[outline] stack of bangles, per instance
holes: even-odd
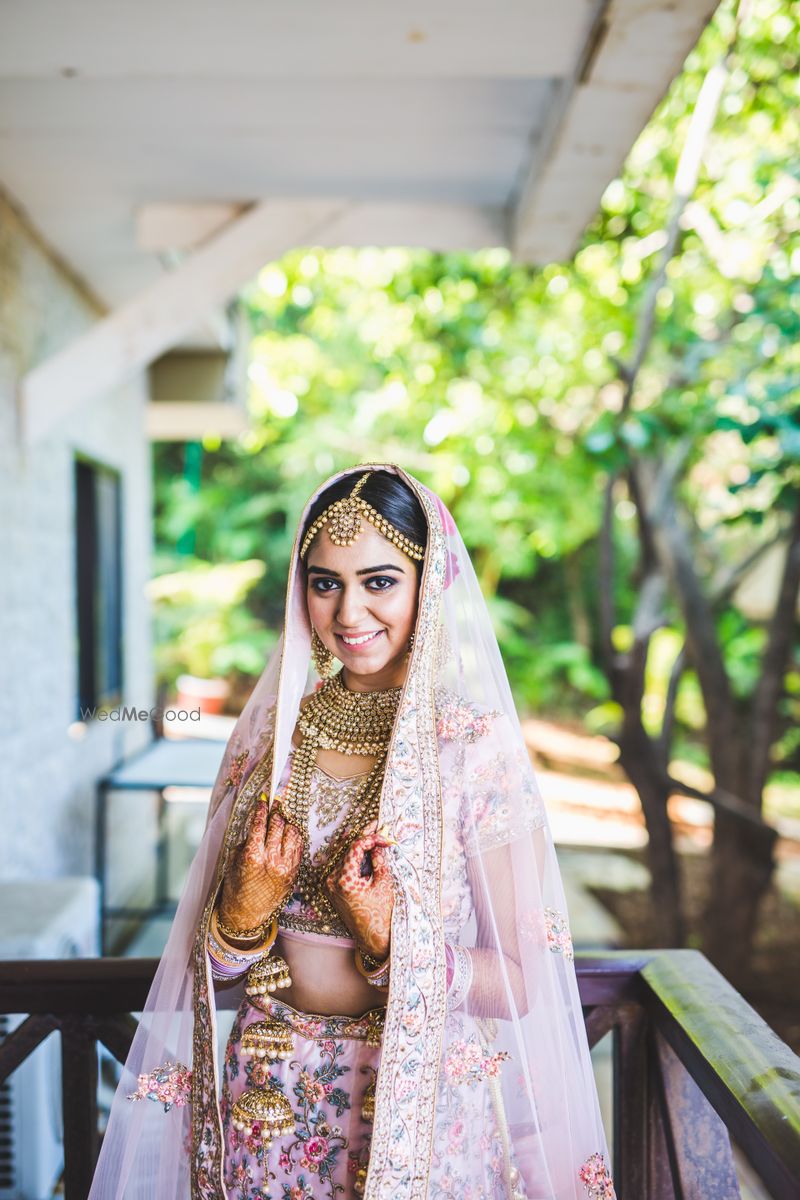
[[[269,953],[276,939],[278,926],[277,914],[265,921],[257,929],[241,931],[230,929],[220,918],[215,908],[208,928],[207,945],[213,979],[219,982],[231,982],[248,971],[255,962]],[[467,948],[457,944],[445,943],[447,1009],[452,1012],[463,1003],[471,986],[473,974],[472,959]],[[355,952],[355,965],[360,974],[375,988],[382,991],[389,990],[390,958],[379,961],[359,948]],[[228,944],[226,937],[238,942],[253,939],[253,947],[235,948]]]
[[[357,948],[355,952],[355,965],[360,974],[374,987],[383,991],[388,989],[389,985],[390,963],[389,957],[382,961]]]
[[[216,907],[212,913],[207,936],[207,949],[210,961],[212,976],[217,982],[230,982],[247,972],[252,965],[270,951],[277,937],[278,921],[275,914],[255,929],[238,931],[230,928],[220,918]],[[235,948],[227,943],[228,937],[237,942],[253,940],[254,944],[243,948]]]
[[[463,1003],[469,991],[473,976],[473,968],[472,959],[467,948],[457,944],[445,943],[446,967],[446,989],[447,1007],[449,1011],[456,1009]],[[357,947],[355,954],[355,964],[360,974],[374,987],[380,990],[389,990],[390,960],[379,961]]]

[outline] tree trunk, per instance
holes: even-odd
[[[777,836],[777,831],[766,825],[759,827],[718,809],[715,816],[715,832],[711,857],[710,890],[705,916],[703,949],[714,964],[734,984],[743,985],[746,981],[760,902],[769,885],[774,868],[773,849]]]
[[[685,929],[681,903],[681,883],[667,807],[669,787],[650,738],[638,720],[626,719],[618,739],[621,765],[638,793],[642,804],[649,838],[647,856],[652,882],[651,892],[655,927],[656,944],[665,947],[678,947],[684,945]]]
[[[646,573],[652,573],[654,556],[660,565],[681,608],[686,626],[686,654],[697,675],[705,706],[709,755],[717,787],[741,798],[758,799],[754,814],[760,810],[759,774],[765,778],[775,720],[776,680],[785,658],[786,626],[775,628],[766,665],[773,667],[762,687],[755,707],[752,733],[757,737],[748,771],[744,768],[749,743],[737,709],[716,629],[715,614],[700,581],[691,537],[682,523],[672,487],[687,445],[677,447],[674,468],[668,463],[658,468],[632,455],[628,483],[645,533],[640,560]],[[604,593],[613,579],[613,541],[611,535],[612,479],[607,490],[601,553],[601,611],[604,658],[613,693],[626,714],[619,742],[623,766],[640,795],[648,827],[654,901],[665,944],[680,944],[684,932],[679,905],[679,877],[666,807],[670,785],[667,778],[671,721],[669,710],[660,741],[655,745],[641,725],[639,706],[643,671],[632,655],[621,665],[612,645],[613,602]],[[712,856],[711,894],[707,912],[707,953],[729,975],[736,972],[737,960],[747,955],[753,937],[758,906],[770,879],[775,832],[767,826],[717,808]],[[620,419],[626,416],[633,405],[639,374],[650,348],[656,324],[657,298],[679,239],[681,217],[696,184],[707,140],[713,125],[729,70],[744,7],[736,5],[728,45],[703,82],[677,167],[671,209],[665,227],[666,239],[660,260],[645,293],[631,360],[619,371],[624,387]],[[800,545],[789,566],[800,576]],[[636,648],[640,658],[647,649],[647,637],[640,638]]]
[[[763,657],[761,675],[753,697],[750,712],[751,736],[748,740],[747,761],[741,794],[744,799],[760,811],[763,793],[771,768],[771,756],[778,724],[778,706],[784,687],[784,681],[798,627],[797,614],[798,597],[800,593],[800,496],[798,498],[792,520],[775,610],[769,623],[767,643]]]
[[[742,980],[756,928],[758,908],[771,879],[774,867],[773,850],[778,833],[768,825],[755,825],[718,810],[715,821],[715,835],[712,850],[711,888],[705,916],[705,950],[712,961],[730,978]],[[757,814],[761,811],[763,789],[769,774],[771,749],[775,738],[778,705],[795,629],[797,600],[800,589],[800,506],[798,502],[794,512],[775,610],[771,619],[760,679],[752,703],[746,738],[738,739],[747,749],[741,761],[738,787],[732,788]]]
[[[584,596],[582,572],[577,550],[564,558],[564,570],[567,587],[566,592],[574,641],[583,647],[590,656],[592,647],[591,623]]]

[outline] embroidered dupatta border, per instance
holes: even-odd
[[[269,783],[272,765],[273,749],[271,743],[248,777],[234,801],[218,859],[214,881],[200,921],[193,949],[193,1061],[191,1103],[192,1154],[191,1171],[191,1200],[220,1200],[227,1195],[223,1180],[223,1133],[219,1104],[219,1084],[215,1050],[216,1042],[216,1008],[206,949],[206,938],[210,919],[232,852],[245,839],[250,816],[254,813],[254,799]]]
[[[364,1200],[422,1200],[426,1199],[445,1017],[446,965],[441,914],[442,835],[443,819],[435,718],[434,677],[441,600],[445,577],[445,542],[440,517],[427,492],[401,471],[423,506],[428,520],[429,542],[421,587],[415,642],[389,753],[382,794],[379,823],[388,824],[400,843],[400,853],[392,859],[397,888],[392,925],[390,989],[376,1089],[376,1106]]]
[[[440,516],[427,491],[398,469],[425,509],[429,530],[429,542],[421,585],[416,637],[387,762],[379,820],[394,827],[403,850],[394,863],[398,888],[392,925],[392,970],[376,1095],[376,1111],[364,1200],[425,1200],[434,1128],[435,1102],[445,1018],[446,966],[441,916],[442,810],[435,717],[434,678],[440,605],[445,580],[446,546]],[[233,850],[244,840],[254,798],[262,789],[271,794],[274,747],[281,715],[283,671],[286,648],[284,640],[272,741],[234,800],[212,886],[199,925],[193,953],[193,1045],[191,1200],[222,1200],[227,1194],[223,1179],[224,1146],[215,1051],[216,1037],[214,994],[206,950],[207,926]],[[298,527],[287,588],[286,621],[290,621],[300,532]],[[403,792],[403,806],[392,804],[395,792]]]
[[[301,529],[306,514],[313,501],[313,496],[307,503],[295,533],[285,594],[284,625],[272,734],[265,752],[235,799],[225,832],[213,883],[199,926],[194,948],[193,1002],[194,1012],[193,1045],[193,1062],[199,1065],[192,1076],[192,1137],[191,1200],[223,1200],[228,1194],[223,1180],[224,1159],[224,1134],[219,1104],[219,1082],[215,1056],[216,1036],[215,1004],[208,999],[215,995],[206,948],[206,939],[211,915],[233,851],[245,838],[249,815],[253,810],[252,802],[262,789],[272,798],[275,779],[275,748],[278,742],[281,711],[284,694],[284,668],[286,663],[288,634],[293,610]]]

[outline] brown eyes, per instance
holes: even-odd
[[[368,578],[365,583],[369,590],[380,592],[388,590],[398,582],[394,578],[387,576],[374,576]],[[311,588],[319,594],[327,594],[334,590],[338,590],[341,586],[337,580],[321,578],[312,581]]]

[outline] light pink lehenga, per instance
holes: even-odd
[[[284,1200],[358,1200],[363,1193],[370,1151],[375,1089],[385,1011],[384,1002],[358,1016],[313,1014],[298,1011],[274,997],[255,1006],[246,996],[236,1015],[225,1053],[221,1108],[225,1137],[225,1177],[229,1195],[237,1200],[264,1200],[267,1192]],[[496,1112],[487,1089],[477,1085],[493,1071],[499,1072],[504,1059],[487,1047],[483,1024],[459,1010],[459,996],[452,991],[446,1028],[449,1051],[436,1105],[449,1116],[445,1134],[434,1142],[432,1168],[438,1184],[428,1192],[432,1200],[462,1196],[496,1200],[505,1198],[504,1149]],[[474,912],[467,874],[467,852],[458,816],[458,795],[446,793],[446,845],[442,903],[446,937],[453,941]],[[249,1086],[277,1086],[293,1106],[296,1127],[291,1134],[275,1138],[267,1149],[258,1134],[248,1136],[232,1127],[232,1105]],[[361,777],[339,780],[317,767],[312,776],[309,828],[311,856],[324,856],[326,844],[346,816]],[[437,725],[440,755],[445,763],[462,745],[479,738],[490,722],[454,698],[441,695]],[[241,1055],[241,1033],[266,1015],[284,1021],[293,1033],[293,1054],[275,1064]],[[355,949],[355,943],[344,928],[323,933],[317,915],[294,895],[278,918],[281,936]],[[489,785],[476,835],[491,838],[498,818],[494,787]],[[541,820],[541,809],[532,795],[528,822]],[[291,755],[278,790],[288,783]],[[330,996],[336,996],[336,978],[330,980]]]
[[[229,1196],[242,1200],[263,1200],[266,1193],[290,1200],[320,1199],[353,1200],[362,1193],[371,1142],[371,1110],[378,1067],[385,1003],[375,991],[376,1007],[359,1016],[303,1013],[272,997],[256,1006],[246,995],[237,1013],[225,1052],[221,1108],[226,1147],[225,1175]],[[232,1126],[232,1105],[248,1087],[276,1086],[291,1101],[296,1129],[265,1146],[259,1134],[246,1135]],[[317,767],[312,776],[309,815],[310,850],[313,858],[324,854],[327,843],[346,815],[362,777],[339,780]],[[292,1032],[293,1053],[274,1063],[241,1056],[241,1037],[246,1027],[266,1017],[279,1018]],[[281,937],[335,945],[352,950],[356,946],[345,930],[323,934],[314,910],[304,907],[298,895],[293,895],[278,920]],[[291,757],[280,781],[280,789],[288,782]],[[336,995],[336,981],[331,979],[331,995]]]
[[[231,1129],[230,1106],[255,1068],[239,1054],[242,1031],[264,1013],[245,1003],[237,1014],[224,1062],[217,1062],[217,999],[206,948],[208,923],[231,857],[246,835],[261,791],[274,798],[285,779],[300,702],[317,681],[310,669],[310,632],[298,535],[319,487],[301,515],[290,570],[283,636],[234,729],[212,795],[209,819],[116,1096],[89,1200],[286,1200],[346,1200],[359,1193],[369,1200],[611,1200],[614,1191],[576,980],[567,913],[556,855],[486,605],[462,539],[442,501],[395,465],[377,465],[402,477],[422,505],[428,528],[414,643],[387,753],[379,816],[396,843],[386,853],[394,884],[389,988],[352,1017],[298,1013],[276,998],[272,1012],[291,1025],[293,1055],[269,1070],[295,1111],[295,1128],[264,1151]],[[282,917],[282,938],[320,937],[294,900]],[[320,837],[346,818],[346,796],[340,808]],[[325,1012],[338,1012],[333,979]],[[341,472],[356,482],[367,467]],[[131,1104],[130,1094],[160,1101]],[[330,812],[338,807],[327,785]]]

